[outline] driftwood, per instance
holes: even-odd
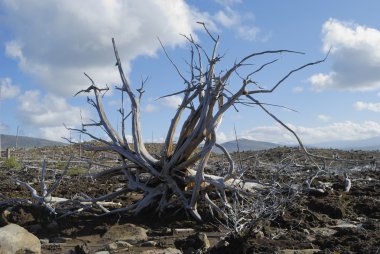
[[[237,167],[226,150],[221,146],[217,144],[216,133],[225,112],[239,104],[250,106],[258,106],[278,122],[283,123],[266,109],[266,105],[254,97],[258,94],[268,94],[274,92],[289,76],[307,67],[323,62],[325,59],[303,65],[290,71],[269,89],[262,89],[253,78],[256,74],[278,60],[271,60],[253,69],[243,77],[238,73],[241,69],[250,65],[249,61],[264,55],[302,54],[304,53],[290,50],[273,50],[249,54],[223,72],[217,73],[216,69],[223,57],[218,54],[219,36],[215,37],[209,32],[204,24],[200,23],[204,28],[213,43],[210,54],[190,36],[185,36],[191,48],[188,64],[190,76],[186,77],[171,59],[163,46],[162,47],[166,55],[185,85],[185,89],[163,96],[159,99],[180,94],[183,98],[171,121],[162,149],[159,156],[154,156],[147,150],[142,137],[140,118],[141,111],[140,103],[144,90],[145,80],[135,93],[125,75],[115,42],[112,38],[113,48],[116,60],[116,64],[121,80],[121,86],[117,88],[122,94],[121,106],[119,110],[121,117],[121,128],[120,133],[112,126],[103,107],[102,96],[109,88],[100,89],[89,75],[85,74],[91,82],[90,87],[77,93],[92,93],[94,97],[88,97],[88,102],[97,111],[98,119],[88,123],[82,123],[82,129],[71,129],[86,135],[101,144],[94,145],[88,144],[84,146],[87,150],[98,151],[111,151],[119,154],[121,165],[101,173],[97,176],[123,174],[128,181],[127,186],[117,192],[94,198],[83,198],[81,202],[97,202],[111,199],[128,191],[139,191],[144,193],[144,197],[132,205],[107,212],[111,213],[127,211],[137,213],[148,207],[154,207],[158,213],[164,213],[165,209],[176,204],[183,208],[199,221],[202,219],[197,210],[197,205],[200,199],[204,198],[213,210],[227,217],[234,212],[232,205],[234,198],[253,196],[255,191],[265,191],[272,186],[243,181],[242,176],[245,172],[241,167]],[[205,168],[208,163],[212,149],[216,146],[220,147],[228,160],[229,164],[222,176],[205,174]],[[92,127],[103,129],[108,139],[98,137],[91,132]],[[212,192],[216,193],[219,197],[218,204],[206,194]],[[130,119],[131,130],[127,130],[127,123]],[[132,136],[132,143],[127,138],[127,133]],[[175,133],[180,133],[175,143]],[[127,107],[125,97],[128,97],[129,104]],[[241,84],[236,84],[236,79],[241,80]]]
[[[71,161],[71,157],[65,167],[60,177],[53,182],[49,188],[46,183],[48,182],[46,178],[47,163],[44,159],[42,163],[41,176],[39,180],[40,186],[40,195],[38,192],[30,183],[22,181],[17,179],[12,179],[18,184],[19,184],[30,191],[32,200],[32,202],[28,200],[22,200],[23,203],[35,203],[49,210],[52,214],[56,214],[55,207],[61,203],[63,203],[73,200],[65,198],[52,196],[52,195],[57,189],[60,185],[64,177],[67,173]],[[82,197],[72,199],[78,199],[80,205],[87,207],[93,206],[94,205],[100,208],[105,212],[109,212],[109,210],[103,207],[117,208],[121,208],[121,204],[119,203],[103,201],[104,202],[92,201],[83,201]],[[86,194],[81,194],[87,199],[89,198]],[[8,201],[11,202],[11,200]]]

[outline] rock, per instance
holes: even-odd
[[[133,247],[133,245],[125,241],[117,240],[119,241],[116,241],[117,246],[123,248],[129,247]]]
[[[337,231],[333,229],[327,228],[310,228],[310,230],[316,234],[318,234],[326,237],[334,235]]]
[[[30,233],[25,229],[15,224],[10,224],[1,228],[0,229],[0,254],[16,253],[41,253],[41,245],[40,241],[37,237]]]
[[[82,244],[84,245],[76,245],[74,249],[76,254],[86,254],[90,253],[89,246],[88,248],[87,244]]]
[[[107,244],[106,249],[107,250],[117,250],[118,248],[118,247],[117,243],[113,242],[115,243],[111,243]]]
[[[197,234],[198,239],[203,243],[202,245],[202,249],[205,250],[209,249],[210,247],[210,243],[206,234],[204,233],[201,233]]]
[[[45,250],[53,251],[62,250],[62,245],[65,245],[65,243],[47,243],[42,245],[42,249],[47,249]]]
[[[141,246],[144,247],[155,247],[157,244],[157,242],[153,241],[149,241],[142,243]]]
[[[99,252],[95,252],[95,254],[110,254],[110,252],[108,251],[97,251]]]
[[[160,249],[146,250],[141,253],[143,254],[181,254],[183,253],[179,250],[174,248],[166,248],[164,249]]]
[[[49,243],[49,239],[40,239],[40,243],[43,244],[48,244]]]
[[[180,249],[185,251],[186,252],[192,253],[193,251],[197,251],[201,250],[204,251],[210,248],[210,243],[208,239],[206,234],[202,233],[196,233],[196,234],[189,236],[185,239],[176,240],[175,242],[175,246]]]
[[[9,224],[7,223],[9,223],[7,218],[11,215],[11,208],[6,208],[8,209],[5,209],[2,213],[0,217],[0,226],[4,226]]]
[[[141,227],[139,227],[133,224],[125,224],[123,225],[115,225],[108,229],[108,230],[103,236],[104,239],[125,241],[132,244],[135,244],[142,241],[147,241],[148,239],[147,234],[147,230]]]
[[[215,246],[216,248],[220,248],[227,247],[229,244],[228,240],[227,242],[223,237],[222,239],[219,239],[221,240],[217,242]]]
[[[27,207],[17,206],[16,207],[8,208],[3,216],[5,216],[4,218],[8,224],[16,223],[19,225],[31,224],[31,223],[36,221],[36,219],[31,212],[29,212]]]
[[[321,251],[322,250],[316,249],[301,249],[297,250],[289,249],[284,249],[286,250],[282,250],[281,249],[280,254],[313,254]]]
[[[183,229],[174,229],[173,231],[173,235],[189,235],[194,233],[195,231],[194,229],[190,228],[185,228]]]

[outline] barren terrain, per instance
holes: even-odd
[[[376,164],[380,157],[380,152],[343,151],[333,150],[313,150],[312,153],[337,158],[343,161],[334,161],[316,162],[324,165],[324,170],[319,173],[307,157],[294,148],[277,148],[266,151],[233,154],[235,162],[248,169],[244,178],[262,183],[276,182],[281,190],[278,194],[283,200],[280,214],[259,218],[250,232],[239,236],[230,233],[232,229],[222,220],[213,219],[207,206],[201,204],[199,210],[204,219],[203,223],[196,222],[183,211],[174,208],[166,215],[158,217],[148,209],[138,216],[127,214],[115,214],[102,216],[102,211],[98,206],[87,207],[83,211],[60,217],[68,208],[74,210],[84,207],[76,203],[73,198],[81,193],[94,197],[107,194],[125,185],[127,181],[121,176],[93,179],[90,175],[103,170],[100,164],[117,163],[117,155],[101,153],[95,155],[83,152],[82,157],[89,158],[94,161],[74,162],[54,195],[72,200],[56,207],[57,215],[51,214],[30,202],[30,192],[12,179],[18,179],[38,188],[38,179],[40,175],[40,166],[43,155],[47,160],[47,180],[58,177],[68,156],[68,149],[73,149],[72,153],[79,154],[78,148],[58,147],[21,150],[14,154],[21,163],[19,168],[6,168],[4,161],[0,165],[0,226],[12,223],[19,224],[42,240],[43,253],[92,253],[102,250],[107,250],[111,253],[169,253],[175,249],[188,253],[196,253],[196,249],[211,253],[296,253],[292,250],[305,251],[300,253],[380,253],[380,180],[379,169]],[[146,230],[147,238],[123,241],[118,235],[127,234],[121,230],[131,230],[131,225]],[[136,201],[141,193],[131,192],[114,198],[112,202],[125,206]],[[217,173],[226,161],[221,155],[213,155],[205,171]],[[348,173],[352,186],[349,192],[344,192],[344,173]],[[306,188],[305,180],[313,180],[310,188]],[[207,236],[210,246],[205,246],[204,235]]]

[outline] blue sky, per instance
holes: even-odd
[[[281,1],[207,0],[203,1],[161,0],[132,1],[112,0],[94,1],[22,0],[0,0],[0,134],[16,134],[17,126],[23,135],[59,140],[70,135],[63,125],[79,127],[81,119],[96,119],[96,114],[88,105],[84,96],[73,97],[76,91],[88,87],[89,83],[82,72],[88,73],[99,86],[109,85],[112,89],[103,99],[111,120],[118,129],[120,118],[117,112],[121,96],[113,89],[119,82],[110,38],[115,37],[124,66],[133,87],[138,89],[142,78],[150,77],[142,101],[142,123],[145,141],[162,141],[170,121],[182,97],[176,96],[156,101],[157,97],[183,89],[182,82],[162,52],[157,37],[161,39],[171,57],[185,74],[187,70],[184,60],[189,57],[189,48],[181,34],[191,34],[208,49],[211,44],[209,38],[196,22],[204,21],[213,34],[219,34],[221,38],[219,53],[224,56],[219,67],[220,71],[232,66],[235,61],[250,53],[266,50],[283,49],[302,51],[305,55],[285,54],[254,59],[251,63],[257,66],[268,60],[279,58],[278,62],[254,78],[262,87],[270,87],[290,70],[308,62],[323,59],[331,47],[331,52],[326,62],[301,71],[292,76],[276,92],[256,97],[263,102],[277,104],[291,108],[298,112],[272,107],[271,111],[298,133],[305,143],[317,143],[335,140],[358,140],[380,136],[380,28],[380,1],[323,0],[315,1]],[[259,109],[238,105],[238,113],[233,109],[226,114],[218,132],[218,142],[234,139],[234,124],[240,137],[286,144],[295,144],[295,139]],[[231,89],[240,89],[241,81],[236,78],[231,80]],[[98,136],[105,135],[99,130],[93,130]]]

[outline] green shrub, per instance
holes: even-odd
[[[74,168],[69,168],[69,169],[67,173],[68,176],[72,176],[86,174],[88,171],[89,170],[84,168],[78,167],[72,167]]]
[[[11,158],[7,158],[4,162],[3,166],[4,168],[9,170],[10,169],[21,169],[21,165],[19,161],[14,157],[9,157]]]

